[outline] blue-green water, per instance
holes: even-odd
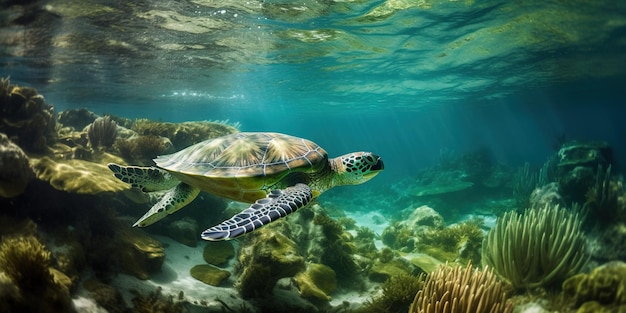
[[[435,162],[442,148],[461,153],[486,146],[499,161],[511,164],[543,162],[559,135],[568,139],[609,141],[617,151],[622,151],[624,129],[621,123],[626,96],[622,93],[626,75],[626,6],[616,2],[568,2],[544,1],[516,2],[380,1],[291,3],[287,2],[167,2],[136,3],[43,1],[31,7],[8,4],[4,8],[3,47],[0,61],[3,76],[11,76],[13,82],[36,87],[57,110],[85,107],[95,112],[176,122],[192,120],[228,120],[241,123],[242,130],[277,131],[310,138],[334,154],[359,149],[376,151],[387,159],[388,169],[378,180],[392,180]],[[19,20],[22,15],[34,16],[25,22]]]

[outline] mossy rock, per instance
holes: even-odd
[[[141,230],[124,225],[116,225],[115,233],[116,237],[115,239],[117,247],[116,253],[119,253],[120,262],[124,271],[140,279],[148,279],[151,273],[157,272],[160,270],[165,258],[165,253],[162,244],[157,240],[151,237]]]
[[[392,277],[400,275],[410,275],[414,272],[414,268],[407,260],[400,258],[395,258],[388,262],[382,262],[378,260],[373,264],[369,272],[368,278],[372,281],[379,282],[383,282],[387,280]]]
[[[214,286],[219,286],[225,280],[230,276],[230,272],[216,267],[211,265],[205,264],[197,265],[190,269],[190,275],[194,278],[206,284]]]
[[[185,217],[181,219],[172,221],[168,223],[166,228],[168,236],[185,245],[192,247],[196,247],[198,242],[198,234],[200,230],[197,222],[193,219]],[[206,254],[206,248],[205,250],[205,256]]]
[[[218,241],[216,242],[207,242],[203,252],[203,257],[206,262],[213,265],[220,266],[225,264],[229,260],[234,257],[235,253],[232,243],[225,241]]]
[[[402,257],[407,259],[410,263],[420,269],[426,273],[430,273],[437,269],[439,265],[443,264],[443,262],[427,254],[421,253],[416,253],[412,254],[407,254]]]
[[[574,300],[577,306],[581,306],[579,311],[586,307],[595,307],[599,304],[606,307],[626,306],[626,263],[619,261],[612,261],[596,268],[589,274],[578,274],[565,280],[562,286],[565,296]],[[582,312],[593,312],[586,309]]]
[[[327,301],[331,300],[330,294],[337,288],[337,284],[336,273],[329,267],[322,264],[312,263],[307,266],[306,271],[298,273],[295,277],[296,285],[297,283],[301,295],[306,298],[312,298]]]
[[[292,277],[305,268],[304,258],[298,252],[298,247],[296,243],[281,233],[276,231],[271,227],[265,227],[260,229],[249,235],[243,243],[238,256],[241,272],[236,287],[244,298],[259,297],[264,296],[270,293],[278,279],[285,277]]]
[[[39,159],[31,159],[37,176],[40,180],[48,182],[55,189],[72,193],[83,194],[98,194],[104,192],[114,192],[123,191],[131,188],[129,185],[116,178],[111,172],[106,165],[82,160],[54,160],[48,157],[44,157]],[[123,161],[119,159],[116,161]]]

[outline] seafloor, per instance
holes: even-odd
[[[443,152],[439,163],[397,183],[359,197],[350,194],[349,188],[323,196],[319,202],[236,240],[223,242],[203,242],[199,235],[202,230],[229,217],[247,206],[203,193],[186,208],[147,228],[131,228],[134,221],[150,208],[160,194],[142,192],[116,179],[105,165],[109,162],[149,166],[155,156],[174,152],[197,142],[238,131],[237,126],[218,122],[168,123],[114,116],[99,116],[82,108],[57,113],[34,89],[12,85],[8,79],[0,80],[0,312],[556,312],[626,312],[626,190],[609,145],[601,142],[560,142],[543,166],[508,167],[491,160],[488,152],[480,150],[462,156]]]

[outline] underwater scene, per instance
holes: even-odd
[[[170,312],[471,313],[626,312],[626,187],[624,183],[626,152],[626,1],[603,0],[541,1],[467,0],[158,0],[120,1],[98,0],[8,0],[0,2],[0,312],[91,312],[95,313]]]

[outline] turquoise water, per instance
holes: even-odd
[[[484,147],[490,150],[498,161],[513,165],[529,161],[539,165],[552,150],[556,138],[563,135],[568,139],[609,141],[617,151],[623,152],[624,81],[626,77],[625,4],[611,2],[499,1],[398,1],[312,2],[300,4],[285,2],[185,2],[115,3],[44,1],[33,14],[18,5],[5,5],[1,56],[2,76],[10,76],[14,83],[36,87],[57,110],[85,107],[97,113],[176,122],[194,120],[227,120],[241,123],[241,130],[283,132],[312,139],[334,154],[355,150],[373,150],[387,159],[388,169],[377,181],[391,181],[436,162],[442,148],[462,153]],[[25,22],[19,20],[21,14],[33,17]]]

